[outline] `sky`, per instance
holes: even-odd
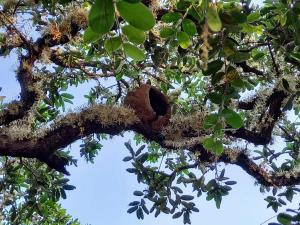
[[[134,214],[127,214],[128,204],[132,201],[138,199],[133,195],[133,191],[138,190],[142,190],[144,186],[137,183],[136,176],[125,171],[131,164],[121,161],[129,153],[123,144],[133,137],[133,133],[126,133],[124,137],[116,137],[102,142],[103,146],[102,150],[96,158],[94,164],[87,164],[79,155],[79,142],[73,143],[71,149],[72,155],[78,159],[78,167],[71,166],[68,169],[71,174],[69,183],[76,186],[75,190],[67,192],[67,199],[59,202],[66,208],[68,213],[79,219],[83,224],[100,225],[130,225],[134,224],[149,225],[166,225],[170,224],[175,225],[183,224],[182,218],[172,220],[171,215],[166,215],[160,214],[156,219],[153,214],[146,216],[144,220],[138,220]],[[255,180],[238,167],[227,164],[225,175],[238,182],[228,196],[224,197],[220,209],[216,209],[214,201],[207,202],[204,195],[194,201],[201,212],[191,214],[191,218],[192,224],[199,225],[216,225],[220,224],[231,225],[259,225],[270,218],[277,215],[272,209],[266,209],[267,204],[263,199],[268,195],[262,195],[259,191],[259,187],[254,185]],[[6,95],[6,102],[17,98],[20,90],[15,78],[15,73],[18,63],[15,57],[0,58],[1,74],[0,87],[2,87],[1,95]],[[83,84],[78,89],[70,88],[70,92],[75,95],[75,106],[84,104],[84,94],[88,93],[91,84]],[[288,207],[296,208],[299,201],[295,201]],[[186,194],[190,194],[190,190],[187,190]],[[274,219],[268,222],[275,221]]]

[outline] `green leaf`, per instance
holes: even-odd
[[[207,195],[206,200],[209,201],[213,199],[214,197],[214,193],[210,191],[207,193]]]
[[[194,199],[194,197],[190,195],[183,195],[179,198],[181,198],[181,200],[188,201],[190,201]]]
[[[253,13],[252,13],[247,16],[247,22],[250,23],[255,22],[255,21],[259,20],[260,16],[260,12],[258,11]]]
[[[131,25],[141,30],[147,31],[148,30],[152,29],[152,28],[155,24],[155,19],[152,13],[149,8],[144,5],[144,4],[140,2],[136,3],[129,3],[123,0],[117,2],[117,8],[121,16]]]
[[[141,30],[134,27],[130,25],[129,25],[122,27],[122,32],[127,36],[129,41],[133,43],[138,44],[144,43],[145,39],[146,39],[146,35],[145,35],[144,31]]]
[[[143,151],[146,146],[147,145],[141,145],[143,146],[139,147],[140,148],[136,151],[135,156],[137,156]]]
[[[197,32],[196,26],[194,22],[192,20],[188,19],[184,19],[182,22],[182,27],[184,32],[185,32],[190,36],[192,36],[196,34]]]
[[[218,115],[216,114],[212,114],[207,116],[206,116],[204,120],[203,125],[204,129],[207,129],[211,128],[217,124],[218,120]]]
[[[236,54],[230,56],[229,58],[228,56],[229,60],[230,60],[235,63],[240,63],[245,61],[249,59],[250,57],[250,53],[246,52],[239,52],[235,53]]]
[[[224,52],[227,57],[232,55],[235,54],[236,51],[235,44],[232,40],[228,39],[226,39],[224,45],[223,50],[224,48]]]
[[[295,193],[294,192],[291,188],[288,188],[286,191],[286,199],[291,202],[292,202],[293,197]]]
[[[279,222],[284,225],[290,225],[293,218],[291,218],[293,217],[285,213],[279,213],[277,217],[278,222]]]
[[[136,196],[143,196],[144,195],[142,191],[135,191],[132,193]]]
[[[217,208],[220,209],[221,202],[222,200],[222,196],[219,194],[215,194],[214,198],[215,202]]]
[[[224,147],[221,141],[219,141],[212,137],[208,137],[210,138],[206,138],[203,142],[203,145],[205,149],[212,151],[216,154],[219,155],[223,152],[224,148]]]
[[[138,206],[134,206],[130,208],[127,210],[127,213],[132,213],[138,209]]]
[[[183,213],[183,211],[181,211],[176,213],[171,217],[174,219],[179,218]]]
[[[64,179],[57,180],[52,183],[55,184],[65,184],[70,181],[69,180],[68,178],[62,178]]]
[[[187,49],[191,44],[190,38],[188,34],[185,32],[179,32],[177,35],[177,39],[180,46],[181,47],[184,49]]]
[[[216,32],[220,31],[222,26],[222,22],[221,21],[218,13],[217,10],[216,6],[212,5],[214,6],[210,6],[207,11],[207,22],[209,27],[212,31]]]
[[[83,40],[86,43],[92,43],[100,39],[102,35],[102,34],[95,33],[89,26],[85,31],[84,33]]]
[[[61,188],[60,190],[60,194],[63,199],[66,199],[67,198],[65,190]]]
[[[96,0],[94,4],[91,8],[88,19],[89,23],[89,25],[91,28],[93,32],[97,33],[102,35],[108,32],[112,27],[114,23],[115,19],[115,14],[113,2],[112,0]]]
[[[74,96],[72,94],[66,93],[62,93],[61,96],[68,99],[74,99]]]
[[[222,114],[225,119],[226,123],[233,127],[233,128],[237,129],[243,126],[243,122],[242,119],[239,114],[230,109],[224,109],[222,112]]]
[[[128,149],[132,156],[136,155],[135,154],[135,153],[130,143],[131,142],[125,142],[124,144],[127,149]]]
[[[130,173],[136,173],[137,171],[137,169],[133,168],[127,168],[126,171]]]
[[[183,218],[183,223],[186,224],[191,224],[190,217],[190,215],[188,211],[186,211],[185,213],[184,211]]]
[[[223,95],[215,92],[213,92],[208,94],[207,93],[207,98],[212,102],[216,104],[220,104],[222,103]]]
[[[215,60],[213,61],[209,63],[208,62],[208,67],[206,71],[203,71],[203,75],[205,76],[217,73],[223,66],[224,64],[224,62],[220,60]]]
[[[245,87],[246,83],[246,81],[245,83],[242,79],[238,78],[234,80],[231,82],[231,85],[238,88],[242,88]]]
[[[164,14],[161,19],[163,22],[170,23],[176,22],[182,17],[181,13],[177,12],[169,12],[165,14]]]
[[[126,55],[127,56],[131,58],[136,61],[141,61],[145,59],[145,55],[143,51],[137,47],[131,44],[127,43],[126,43],[122,46],[124,47],[124,51]]]
[[[115,37],[105,40],[104,44],[104,48],[105,48],[107,52],[111,54],[113,52],[117,50],[121,47],[121,37]]]
[[[143,210],[146,214],[149,214],[149,210],[147,208],[145,204],[141,204],[143,205],[141,206]]]
[[[164,29],[163,27],[160,31],[160,37],[163,38],[167,38],[173,35],[174,35],[175,32],[174,29],[166,27]]]
[[[144,219],[144,216],[142,208],[138,207],[140,208],[136,211],[137,218],[140,219]]]
[[[262,51],[255,49],[253,49],[251,53],[252,59],[254,60],[258,60],[264,57],[265,55],[266,54]]]
[[[138,201],[134,201],[130,203],[129,202],[129,206],[135,206],[140,204],[140,202]]]
[[[215,85],[222,80],[225,75],[225,73],[223,72],[219,72],[212,74],[211,79],[211,84],[214,85]]]
[[[127,156],[125,157],[124,157],[122,161],[126,162],[132,160],[134,158],[131,156]]]
[[[241,28],[242,28],[241,32],[249,34],[254,34],[254,33],[258,34],[262,34],[263,32],[263,27],[264,26],[260,25],[257,26],[245,23],[243,24],[241,24]]]
[[[65,190],[73,190],[77,188],[75,186],[66,184],[67,185],[63,185],[62,188]]]
[[[228,185],[234,185],[238,182],[234,181],[226,181],[225,184]]]

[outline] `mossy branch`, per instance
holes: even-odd
[[[0,136],[0,155],[4,156],[36,158],[45,163],[52,168],[67,174],[65,166],[69,163],[64,159],[60,158],[54,153],[59,149],[64,148],[79,139],[93,133],[103,133],[113,135],[117,135],[125,131],[134,131],[141,134],[149,141],[155,141],[165,148],[174,150],[174,146],[170,144],[166,138],[172,134],[157,132],[145,127],[137,117],[132,109],[119,106],[114,106],[95,105],[76,113],[71,113],[54,122],[49,128],[43,130],[39,130],[29,136],[26,134],[23,138],[21,133],[10,132],[9,128],[8,130]],[[300,180],[300,174],[294,174],[293,176],[277,175],[267,171],[258,165],[243,151],[237,151],[226,149],[220,157],[204,149],[202,145],[198,142],[190,143],[185,146],[176,147],[180,150],[186,149],[198,155],[198,159],[202,162],[206,162],[210,163],[217,162],[221,162],[233,164],[239,166],[260,183],[267,186],[284,186],[298,184]],[[169,126],[177,126],[174,120]],[[186,126],[194,127],[194,124],[186,124]]]

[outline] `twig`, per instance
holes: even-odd
[[[272,50],[270,44],[270,42],[268,42],[268,47],[272,61],[274,67],[277,77],[281,76],[280,75],[279,68],[278,70],[278,65],[276,63]]]
[[[118,93],[116,96],[115,101],[116,102],[119,100],[122,95],[122,88],[120,82],[121,81],[117,81]]]
[[[260,225],[262,225],[269,221],[277,216],[278,215],[275,215],[271,217],[261,223]]]

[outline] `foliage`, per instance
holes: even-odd
[[[300,224],[300,209],[287,209],[285,213],[279,211],[280,207],[287,205],[300,191],[297,186],[300,180],[299,159],[300,136],[299,132],[300,92],[299,70],[300,66],[300,2],[291,0],[267,0],[259,7],[254,5],[248,0],[224,0],[220,1],[200,0],[151,1],[137,0],[97,0],[87,1],[58,0],[26,1],[2,0],[0,12],[0,57],[12,56],[19,61],[16,76],[21,88],[19,99],[9,102],[0,86],[0,187],[1,191],[0,218],[4,224],[79,224],[78,220],[72,219],[58,203],[59,198],[66,198],[66,191],[76,188],[68,183],[66,166],[77,162],[65,148],[78,139],[82,140],[79,153],[88,163],[92,163],[102,147],[101,141],[111,135],[119,135],[128,130],[135,131],[136,150],[129,142],[124,143],[130,154],[122,160],[132,165],[126,170],[137,177],[137,181],[147,187],[143,190],[136,190],[132,193],[136,199],[129,204],[128,213],[136,213],[137,219],[143,219],[146,214],[154,213],[155,217],[162,213],[171,214],[173,219],[182,218],[184,224],[191,224],[190,214],[199,211],[193,199],[205,195],[207,201],[213,200],[218,208],[237,182],[226,176],[224,163],[238,165],[255,179],[262,193],[267,194],[266,205],[278,213],[277,219],[280,224]],[[143,121],[139,121],[132,110],[122,106],[123,99],[128,92],[144,83],[151,84],[167,96],[172,107],[172,118],[162,130],[155,130]],[[68,87],[78,87],[87,81],[94,85],[85,97],[87,106],[72,112],[67,111],[75,100]],[[194,195],[187,195],[182,189],[187,186],[192,186]],[[279,140],[286,146],[282,148],[273,144],[273,140]]]

